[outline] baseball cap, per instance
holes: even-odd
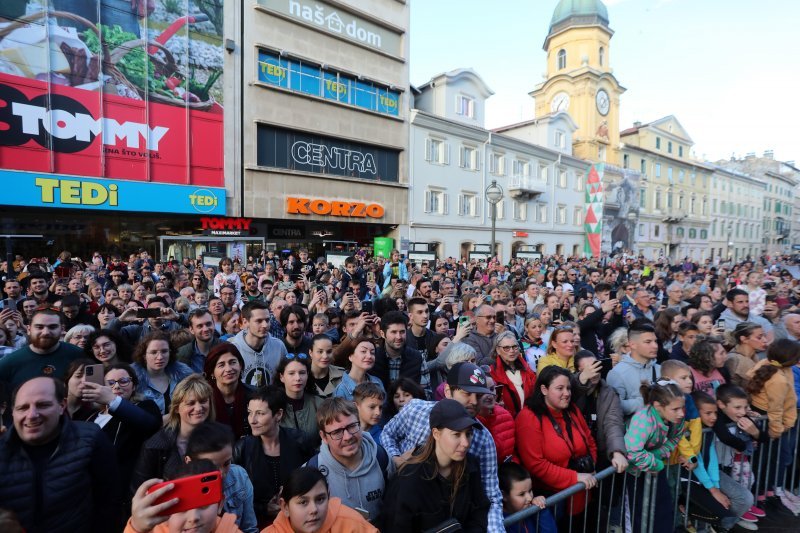
[[[429,420],[431,428],[446,428],[455,431],[461,431],[470,427],[480,428],[481,426],[474,418],[470,417],[464,406],[455,400],[449,399],[443,399],[435,404],[430,413]]]
[[[477,365],[467,362],[461,362],[456,364],[448,371],[447,378],[447,384],[452,387],[456,387],[469,393],[484,394],[492,394],[486,385],[486,375]]]

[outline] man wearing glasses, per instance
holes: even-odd
[[[395,466],[384,449],[367,433],[362,432],[355,403],[336,397],[324,400],[317,410],[317,421],[322,441],[319,454],[311,458],[306,465],[317,468],[326,476],[331,496],[340,498],[344,504],[358,511],[373,524],[379,523],[379,518],[383,505],[383,497],[388,479],[395,474]]]
[[[475,314],[475,327],[464,340],[463,342],[476,350],[477,354],[477,364],[490,364],[494,362],[492,348],[496,334],[495,330],[496,318],[496,313],[493,307],[487,304],[479,306]]]

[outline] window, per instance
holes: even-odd
[[[683,227],[679,227],[676,229],[676,233],[677,237],[683,237],[685,233],[685,231]]]
[[[640,173],[643,175],[647,174],[646,173],[646,163],[647,163],[645,159],[641,159],[640,162]]]
[[[654,235],[655,237],[659,237],[660,233],[660,225],[656,224],[653,229],[654,231]]]
[[[667,149],[668,153],[672,154],[673,146],[671,141],[668,141]]]
[[[460,152],[460,167],[471,170],[479,170],[479,157],[478,152],[475,147],[466,146],[462,146]]]
[[[581,176],[575,177],[575,183],[576,185],[575,190],[579,192],[585,191],[584,190],[584,180],[583,175],[579,175]]]
[[[661,176],[661,165],[660,163],[656,163],[655,166],[655,176],[658,178],[662,177]]]
[[[695,239],[697,236],[697,230],[694,228],[690,228],[688,232],[689,238],[691,239]]]
[[[548,182],[548,166],[542,164],[539,168],[539,178],[541,181]]]
[[[625,168],[625,169],[629,168],[629,156],[628,154],[624,154],[623,157],[623,168]]]
[[[566,68],[566,52],[564,49],[560,49],[557,54],[557,70],[561,70]]]
[[[695,214],[696,204],[696,199],[694,195],[693,194],[690,198],[690,205],[689,209],[691,214]]]
[[[708,215],[708,201],[707,197],[703,197],[702,202],[702,214],[704,215]]]
[[[661,148],[661,141],[660,137],[656,137],[655,142],[655,148],[660,150]]]
[[[726,214],[727,212],[727,205],[726,201],[722,200],[720,202],[720,210],[722,214]]]
[[[712,213],[715,214],[717,213],[717,199],[712,199]]]
[[[568,181],[567,176],[567,171],[563,169],[560,169],[558,173],[558,186],[561,188],[567,188]]]
[[[472,193],[463,193],[459,195],[459,207],[458,214],[465,216],[478,216],[477,209],[477,196]]]
[[[646,189],[642,188],[641,190],[640,188],[640,208],[645,208],[646,206]]]
[[[475,118],[475,102],[473,98],[463,95],[456,95],[456,114],[470,118]]]
[[[566,135],[561,131],[556,131],[555,134],[555,147],[563,149],[566,148]]]
[[[426,149],[425,154],[426,160],[432,163],[446,165],[450,163],[449,145],[440,139],[428,138],[426,141]]]
[[[604,47],[601,46],[599,49],[599,64],[601,67],[604,66],[605,57],[605,52]]]
[[[713,221],[712,222],[712,236],[716,236],[717,232],[717,221],[715,220]]]
[[[579,207],[575,207],[574,209],[573,218],[573,224],[576,226],[581,226],[583,223],[583,208]]]
[[[547,204],[538,203],[537,206],[537,221],[540,223],[547,223]]]
[[[679,157],[683,157],[683,147],[679,145],[678,149],[678,153]]]
[[[685,171],[681,169],[679,171],[679,182],[682,183],[684,182],[685,176]]]
[[[512,169],[514,177],[530,177],[530,162],[525,160],[514,160]]]
[[[673,206],[673,194],[671,190],[667,191],[666,201],[666,205],[667,209],[671,209]]]
[[[656,189],[654,196],[654,209],[659,210],[661,209],[662,194],[660,189]]]
[[[668,181],[671,185],[673,182],[673,169],[672,167],[668,167],[667,170],[667,175]]]
[[[500,200],[496,205],[495,203],[495,209],[496,219],[501,221],[504,217],[504,210],[505,212],[504,205],[505,201],[504,200]],[[491,213],[491,204],[487,207],[489,213]]]
[[[567,222],[567,210],[566,206],[562,205],[558,205],[557,208],[557,223],[560,224],[566,224]]]
[[[500,176],[504,176],[506,172],[505,167],[505,156],[502,154],[491,153],[489,161],[490,169],[489,168],[490,173]]]
[[[679,210],[683,210],[684,208],[684,197],[683,193],[680,193],[678,199],[678,208]]]
[[[513,208],[513,216],[514,220],[519,221],[526,221],[527,217],[527,202],[514,201]]]
[[[601,161],[606,161],[606,156],[607,150],[605,145],[600,145],[598,148],[598,160]]]
[[[644,235],[644,224],[640,223],[639,225],[638,223],[638,236],[643,237]]]
[[[425,212],[444,215],[448,215],[448,209],[447,194],[441,190],[430,189],[425,191]]]

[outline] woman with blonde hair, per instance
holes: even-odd
[[[193,429],[208,420],[214,420],[213,389],[201,374],[191,374],[178,383],[173,392],[169,411],[167,415],[164,427],[144,443],[131,479],[131,491],[134,492],[144,481],[154,478],[163,479],[165,470],[184,462],[187,441]]]
[[[555,328],[550,338],[546,354],[538,360],[536,374],[541,373],[542,370],[548,366],[555,365],[573,372],[575,371],[573,358],[575,354],[575,345],[573,341],[574,331],[571,325],[565,324]]]

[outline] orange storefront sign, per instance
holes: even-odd
[[[383,217],[385,213],[384,207],[376,203],[369,204],[362,202],[332,201],[320,199],[314,199],[298,197],[287,197],[287,214],[313,215],[311,214],[333,216],[349,218],[373,218],[378,219]]]

